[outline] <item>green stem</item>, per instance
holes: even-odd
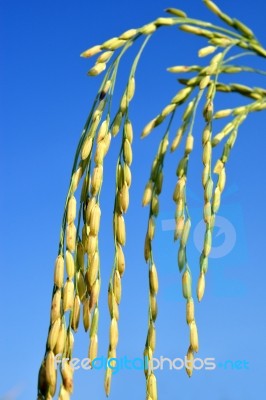
[[[245,51],[247,52],[243,52],[234,56],[229,57],[229,58],[224,60],[224,63],[227,63],[236,59],[246,56],[257,56],[257,54],[253,52],[249,51]]]
[[[188,135],[191,135],[194,127],[195,120],[197,108],[198,106],[204,91],[204,89],[203,89],[199,91],[199,92],[195,98],[195,105],[193,109],[193,113],[192,114],[190,127]]]
[[[248,72],[252,72],[263,75],[266,75],[266,71],[265,71],[258,69],[249,67],[241,66],[239,67],[243,70],[241,71]]]
[[[129,82],[131,78],[135,75],[136,69],[142,53],[147,43],[151,36],[150,34],[144,41],[141,46],[133,62],[130,72],[128,82]],[[113,278],[116,268],[117,243],[115,233],[114,217],[113,219],[113,233],[114,239],[115,253],[115,257],[109,282],[112,288],[112,282]],[[123,152],[123,145],[125,138],[124,133],[123,135],[119,153],[116,168],[116,176],[118,175],[118,171],[119,165],[122,167],[121,161],[121,157]],[[116,197],[117,193],[117,180],[116,183],[115,198],[113,212],[113,218],[115,215],[117,203]],[[124,120],[128,118],[128,108],[127,110],[124,119]],[[117,73],[117,68],[115,71],[115,75],[114,79],[116,79]],[[111,105],[110,103],[109,111],[111,111]],[[113,121],[110,125],[112,126]],[[127,83],[127,87],[128,89],[128,85]]]

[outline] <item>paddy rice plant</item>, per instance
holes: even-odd
[[[175,205],[175,220],[174,243],[185,305],[184,316],[188,327],[187,356],[190,367],[186,368],[188,376],[192,376],[194,355],[199,351],[199,339],[195,311],[195,297],[201,302],[208,287],[208,267],[216,216],[219,210],[226,181],[226,176],[230,168],[228,162],[242,124],[251,113],[266,110],[266,89],[259,87],[250,87],[238,81],[234,82],[234,75],[240,78],[245,71],[266,75],[264,71],[253,68],[241,59],[249,60],[249,56],[266,57],[266,50],[250,28],[240,21],[227,15],[211,0],[203,0],[203,4],[218,18],[215,24],[188,16],[183,11],[173,8],[166,9],[166,15],[141,27],[129,30],[98,45],[94,45],[80,55],[88,61],[90,77],[103,76],[76,149],[69,186],[64,206],[58,250],[55,256],[54,274],[48,335],[38,380],[38,400],[51,399],[56,396],[61,400],[70,399],[74,389],[74,372],[71,366],[76,332],[83,328],[88,335],[88,348],[84,350],[84,357],[88,356],[91,362],[98,356],[98,330],[100,318],[99,299],[101,292],[101,251],[105,246],[99,242],[99,232],[101,228],[101,191],[105,176],[105,158],[114,139],[120,141],[120,148],[115,166],[115,197],[113,201],[113,232],[114,254],[108,287],[108,304],[110,319],[108,335],[107,361],[116,357],[119,341],[119,309],[122,298],[123,276],[125,272],[126,220],[130,200],[141,204],[141,199],[129,198],[132,179],[131,165],[133,160],[132,144],[134,135],[134,121],[130,118],[131,105],[137,86],[136,72],[141,56],[151,37],[162,29],[174,28],[169,35],[178,36],[178,29],[194,36],[202,36],[206,41],[205,47],[199,49],[196,65],[183,65],[178,54],[178,64],[167,69],[178,82],[176,94],[152,120],[148,121],[141,134],[143,140],[160,126],[164,127],[158,149],[151,162],[151,167],[143,193],[142,206],[147,208],[147,230],[143,234],[143,257],[147,265],[147,287],[149,299],[147,332],[143,334],[143,356],[148,362],[152,360],[156,345],[157,294],[159,289],[159,274],[163,266],[158,264],[153,251],[157,220],[160,210],[160,195],[163,189],[164,160],[181,147],[182,155],[177,164],[171,161],[176,171],[176,181],[172,188],[171,196]],[[190,159],[193,154],[194,142],[201,140],[202,150],[202,161],[203,217],[205,225],[205,234],[196,277],[192,277],[189,252],[187,248],[192,224],[187,196],[190,185]],[[113,107],[120,63],[132,46],[135,50],[135,56],[118,107]],[[220,92],[237,94],[246,99],[246,105],[216,110],[215,104]],[[157,400],[157,380],[153,369],[144,368],[145,382],[143,390],[147,400]],[[104,389],[107,396],[111,395],[112,369],[107,366],[104,381]],[[195,135],[195,119],[199,114],[204,122],[201,138]],[[55,366],[55,357],[58,353],[70,360],[58,370]],[[192,288],[192,278],[197,279],[197,289],[194,295]],[[217,159],[213,153],[213,147],[220,147],[220,155]],[[182,118],[177,118],[176,110],[183,105]],[[217,133],[216,120],[223,121],[223,126]],[[230,75],[232,80],[230,84],[224,82],[224,77]]]

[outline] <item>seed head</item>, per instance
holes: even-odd
[[[46,356],[45,364],[46,378],[47,383],[51,388],[55,388],[56,386],[56,371],[55,366],[54,355],[53,351],[49,350]]]
[[[70,364],[67,362],[68,363],[64,363],[64,366],[61,371],[62,374],[62,378],[64,387],[68,393],[72,393],[73,391],[73,375],[74,371]]]
[[[123,251],[120,245],[117,245],[117,250],[116,254],[117,260],[117,265],[120,276],[122,276],[125,270],[125,259]]]
[[[97,202],[92,209],[91,211],[90,220],[90,225],[89,223],[90,230],[90,234],[95,236],[98,235],[100,226],[101,211],[99,206]]]
[[[91,289],[90,295],[89,306],[90,309],[93,309],[96,304],[97,304],[99,296],[100,288],[100,283],[99,279],[96,279]]]
[[[61,325],[61,318],[57,318],[51,325],[48,337],[48,348],[52,351],[53,351],[57,342]]]
[[[74,223],[72,223],[68,225],[66,229],[66,243],[67,249],[71,252],[73,252],[75,250],[76,242],[76,228]]]
[[[189,299],[188,300],[186,306],[186,319],[188,324],[190,324],[194,319],[194,302],[192,298],[191,298]]]
[[[94,334],[90,339],[89,353],[88,356],[91,362],[97,357],[98,349],[98,338],[97,334]]]
[[[84,302],[83,305],[83,324],[85,332],[87,332],[90,327],[91,323],[91,317],[89,303],[90,301],[88,297]]]
[[[119,272],[116,270],[114,275],[113,284],[113,288],[114,294],[117,304],[120,304],[122,291],[121,282],[121,280]]]
[[[58,288],[62,288],[64,279],[64,259],[62,255],[59,255],[56,259],[55,263],[54,272],[54,283]]]
[[[128,40],[132,38],[137,34],[137,30],[135,29],[131,29],[127,31],[126,31],[122,34],[119,36],[119,38],[124,40]]]
[[[80,314],[80,299],[78,295],[76,295],[74,299],[73,310],[71,325],[71,328],[76,332],[77,332],[79,324]]]
[[[186,371],[189,377],[191,377],[193,372],[194,360],[194,354],[193,350],[190,345],[186,356]]]
[[[87,136],[83,144],[81,151],[81,159],[83,160],[87,159],[91,151],[92,147],[93,141],[91,136]]]
[[[61,321],[61,324],[59,332],[57,341],[54,349],[54,353],[55,355],[63,353],[66,341],[66,330],[65,325],[63,321]]]
[[[193,321],[189,324],[190,330],[190,345],[192,350],[196,352],[198,352],[199,347],[198,342],[198,336],[197,327],[195,321]]]
[[[53,296],[51,308],[51,324],[61,316],[61,290],[59,289],[57,289]]]
[[[74,259],[70,251],[66,250],[65,256],[66,264],[66,271],[69,279],[72,279],[74,277],[75,269]]]
[[[95,45],[97,46],[94,46],[90,48],[82,53],[81,52],[81,57],[88,58],[95,55],[96,54],[100,52],[101,52],[101,46],[99,45]]]
[[[147,390],[148,394],[152,400],[157,400],[157,386],[155,374],[151,373],[148,378],[147,386]]]
[[[125,139],[123,146],[123,154],[125,163],[129,165],[130,166],[132,162],[133,155],[132,154],[132,148],[130,143],[128,139]]]
[[[73,281],[69,280],[66,281],[63,291],[63,308],[64,312],[65,312],[72,309],[74,301],[74,285]]]
[[[103,176],[103,166],[101,165],[97,165],[94,169],[91,181],[91,192],[92,196],[96,196],[98,194],[102,184]]]
[[[98,63],[93,66],[95,67],[93,67],[88,71],[88,75],[91,76],[96,76],[98,75],[106,69],[106,63],[104,62],[100,62],[102,63]]]
[[[200,57],[204,57],[211,54],[216,51],[217,47],[215,46],[208,46],[201,48],[198,52],[198,56]]]
[[[197,290],[197,296],[199,301],[201,301],[203,297],[205,289],[205,275],[202,273],[201,273],[198,281]]]
[[[155,264],[152,264],[150,269],[149,272],[149,273],[150,291],[152,295],[156,295],[158,292],[158,277],[156,268]]]
[[[115,349],[117,347],[118,339],[118,327],[117,320],[114,318],[112,318],[110,328],[110,333],[109,337],[110,347],[111,349]]]
[[[183,294],[184,298],[188,299],[191,298],[191,276],[188,270],[187,270],[183,273],[182,280],[182,286]]]

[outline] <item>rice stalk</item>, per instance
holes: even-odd
[[[101,282],[100,271],[100,260],[98,242],[98,238],[100,226],[101,213],[100,204],[100,192],[103,180],[103,169],[104,159],[109,149],[111,139],[111,135],[109,129],[109,113],[106,118],[102,123],[97,136],[97,141],[94,159],[95,164],[90,182],[90,195],[87,201],[85,211],[85,228],[87,235],[87,247],[86,249],[88,264],[85,274],[86,275],[87,293],[83,308],[83,322],[86,332],[90,327],[90,342],[88,355],[91,363],[96,356],[97,358],[98,340],[98,325],[99,313],[98,302]]]
[[[111,319],[110,323],[108,361],[116,355],[119,334],[118,330],[119,308],[122,292],[121,278],[125,270],[125,259],[123,248],[126,242],[126,231],[124,217],[129,205],[129,190],[131,183],[131,174],[133,129],[129,116],[129,106],[135,91],[135,70],[141,54],[149,38],[161,27],[178,25],[182,31],[207,38],[206,46],[199,50],[198,57],[207,57],[222,48],[211,60],[208,66],[194,65],[189,66],[179,65],[168,68],[169,73],[198,73],[188,79],[180,78],[179,82],[184,86],[152,121],[143,129],[142,138],[170,117],[170,122],[166,133],[160,144],[143,197],[143,205],[149,205],[150,210],[145,241],[144,255],[149,267],[149,324],[144,354],[148,361],[152,359],[156,344],[156,330],[158,278],[153,256],[152,244],[155,236],[156,218],[159,213],[159,198],[163,182],[163,162],[168,143],[168,131],[177,107],[187,102],[180,127],[177,131],[170,148],[174,152],[186,135],[184,157],[180,160],[177,170],[178,179],[173,196],[176,206],[176,221],[175,238],[180,240],[178,255],[178,264],[182,274],[182,289],[186,302],[186,318],[190,333],[190,343],[187,354],[187,362],[193,366],[194,353],[198,351],[198,337],[192,294],[192,275],[187,263],[187,247],[191,223],[187,207],[186,194],[188,161],[194,146],[193,127],[197,106],[203,90],[207,90],[207,97],[203,112],[206,124],[202,136],[204,168],[202,178],[204,193],[204,218],[206,226],[203,249],[200,261],[200,273],[197,290],[198,300],[203,298],[205,287],[205,279],[212,242],[212,232],[226,181],[226,164],[236,140],[239,127],[250,113],[266,109],[266,89],[235,83],[218,82],[218,75],[251,72],[265,76],[266,72],[245,65],[241,66],[232,64],[234,60],[247,55],[258,55],[266,58],[266,51],[250,29],[241,21],[226,14],[210,0],[204,0],[205,5],[226,24],[227,28],[188,17],[183,11],[172,8],[166,10],[172,17],[159,18],[139,28],[129,30],[85,51],[81,56],[88,57],[97,56],[96,61],[87,74],[96,76],[107,70],[81,135],[74,158],[69,187],[66,198],[60,233],[58,254],[54,269],[54,282],[51,301],[50,320],[45,351],[38,377],[38,399],[52,399],[55,393],[58,374],[54,364],[55,355],[59,354],[70,359],[65,368],[61,365],[61,382],[58,399],[69,399],[73,391],[73,371],[70,365],[74,343],[74,334],[78,329],[82,306],[84,330],[90,333],[89,357],[92,361],[97,356],[99,312],[98,303],[101,283],[98,239],[101,213],[99,201],[104,172],[103,164],[111,142],[111,135],[115,136],[123,129],[122,143],[117,165],[116,194],[113,221],[114,227],[115,259],[108,292],[108,302]],[[118,110],[111,121],[111,106],[119,63],[128,48],[142,37],[146,38],[133,64],[127,84],[121,98]],[[219,111],[214,114],[213,103],[216,92],[236,93],[253,100],[251,104]],[[157,383],[153,371],[146,369],[146,399],[157,399]],[[212,166],[212,148],[219,145],[225,139],[223,151],[214,168],[217,180],[215,185],[211,174]],[[233,117],[213,138],[213,119]],[[110,393],[112,370],[107,368],[105,380],[106,395]],[[225,55],[234,45],[242,51],[226,59]],[[192,101],[187,101],[194,90],[200,91]],[[187,366],[187,372],[190,377],[193,370]],[[95,162],[92,168],[92,154]],[[81,199],[77,202],[79,190]],[[81,217],[84,223],[81,227]]]
[[[193,130],[196,112],[198,105],[206,86],[205,84],[202,84],[197,95],[189,104],[189,113],[186,108],[183,118],[186,122],[186,128],[190,127],[186,140],[184,154],[178,165],[176,173],[178,178],[173,195],[173,199],[176,205],[175,220],[176,224],[175,227],[174,239],[180,241],[177,259],[180,273],[182,273],[182,288],[183,296],[186,300],[186,320],[190,330],[190,342],[187,354],[187,358],[191,364],[186,366],[186,371],[189,377],[193,374],[193,368],[194,352],[198,352],[198,338],[196,334],[197,330],[195,319],[193,295],[192,294],[192,274],[188,264],[187,255],[187,245],[191,226],[191,222],[188,210],[186,194],[187,176],[189,158],[193,148],[193,144],[194,140],[193,135]]]
[[[212,59],[210,63],[210,67],[215,66],[216,73],[215,78],[210,84],[207,94],[203,114],[206,124],[203,132],[202,139],[203,152],[202,159],[203,164],[202,183],[204,191],[204,206],[203,217],[205,224],[205,233],[203,249],[200,258],[200,274],[197,286],[197,296],[199,301],[201,301],[203,297],[205,289],[205,276],[208,266],[208,257],[210,253],[212,245],[212,231],[215,224],[215,215],[213,212],[212,200],[213,202],[213,194],[215,195],[214,199],[217,198],[217,192],[213,193],[212,166],[212,132],[213,110],[213,103],[216,91],[217,85],[216,85],[219,74],[220,68],[226,55],[230,48],[226,48],[223,52],[217,54]]]
[[[59,254],[56,260],[54,274],[54,287],[52,297],[51,324],[49,328],[48,337],[44,359],[41,366],[40,371],[42,370],[48,355],[50,359],[55,355],[51,349],[63,351],[63,355],[71,355],[74,342],[74,337],[71,331],[71,326],[77,331],[80,311],[80,299],[85,296],[85,289],[82,283],[83,274],[80,250],[78,251],[79,261],[74,261],[76,258],[76,245],[79,232],[79,226],[81,211],[81,206],[79,212],[78,230],[75,225],[76,211],[77,206],[75,196],[79,183],[90,161],[93,141],[106,102],[102,94],[103,90],[105,90],[109,75],[107,74],[103,81],[95,100],[94,104],[84,127],[81,138],[78,145],[74,160],[69,189],[67,195],[60,234],[59,249]],[[65,256],[66,265],[67,279],[64,285],[64,262],[63,253],[65,247]],[[66,333],[64,313],[69,313],[69,321],[68,328]],[[90,137],[92,142],[86,150],[85,155],[83,150],[88,137]],[[43,396],[46,396],[38,383],[38,393]],[[58,334],[59,318],[62,318],[60,325],[59,333]],[[67,392],[63,384],[62,391]],[[49,389],[51,393],[54,389]],[[46,385],[48,388],[52,385]],[[77,292],[80,291],[81,295]]]
[[[193,88],[189,87],[188,87],[181,89],[166,107],[162,110],[160,114],[158,115],[147,124],[143,129],[141,137],[143,138],[149,135],[155,127],[159,126],[166,118],[167,116],[171,114],[175,111],[177,107],[184,103],[192,92]]]
[[[88,355],[91,362],[97,357],[98,341],[98,329],[99,311],[98,302],[100,291],[101,282],[100,271],[100,259],[98,242],[98,238],[100,227],[101,212],[100,205],[100,193],[103,181],[103,171],[104,159],[108,152],[111,140],[109,110],[107,115],[99,127],[96,138],[96,147],[94,157],[94,167],[92,171],[90,166],[87,172],[87,181],[84,180],[83,209],[83,213],[84,225],[82,229],[83,235],[81,247],[87,256],[87,265],[84,271],[84,280],[82,269],[80,272],[81,279],[79,292],[83,293],[83,323],[85,331],[90,330],[90,341]],[[111,89],[114,84],[115,77],[114,73],[111,78]]]
[[[152,164],[149,181],[146,185],[143,196],[142,203],[143,206],[149,205],[149,216],[144,248],[144,257],[149,267],[149,299],[148,322],[148,329],[144,351],[144,359],[146,383],[146,398],[154,400],[157,399],[157,387],[156,378],[153,372],[152,365],[152,360],[156,344],[156,334],[155,323],[158,310],[156,297],[158,292],[159,286],[158,276],[152,249],[152,242],[155,236],[156,218],[159,212],[159,196],[162,190],[163,180],[163,170],[165,155],[169,145],[169,141],[168,137],[170,128],[174,117],[174,110],[173,110],[167,129],[159,145],[156,155]]]
[[[141,54],[151,36],[147,36],[140,49],[133,63],[129,76],[128,82],[121,100],[119,109],[111,125],[112,135],[116,136],[120,129],[123,122],[123,130],[122,141],[116,168],[116,189],[113,216],[113,228],[115,252],[113,267],[109,283],[108,292],[108,304],[111,321],[110,325],[109,340],[107,359],[107,365],[104,383],[106,395],[109,396],[111,388],[112,370],[109,365],[111,358],[115,357],[118,342],[119,330],[118,326],[119,312],[119,305],[121,300],[122,290],[121,278],[125,270],[125,257],[122,249],[125,245],[126,241],[126,231],[124,215],[127,211],[129,204],[129,190],[131,183],[131,175],[130,168],[133,157],[132,149],[133,135],[133,129],[132,124],[129,118],[129,105],[135,93],[135,76],[136,70]],[[119,115],[119,123],[117,120]]]

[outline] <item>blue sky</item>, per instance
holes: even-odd
[[[86,73],[94,61],[79,58],[82,51],[132,27],[138,27],[164,14],[162,9],[172,6],[183,8],[193,17],[218,22],[199,0],[186,2],[150,1],[79,2],[63,1],[0,1],[1,71],[0,79],[1,177],[1,253],[2,287],[0,296],[2,305],[0,353],[1,372],[0,399],[15,399],[26,400],[35,398],[38,368],[43,355],[48,326],[54,262],[57,252],[60,225],[75,148],[101,79],[87,77]],[[219,364],[228,360],[249,362],[248,369],[217,368],[213,371],[196,371],[189,380],[184,371],[161,371],[157,373],[160,399],[172,400],[184,396],[201,400],[249,400],[265,394],[265,342],[266,328],[264,299],[265,281],[265,152],[265,113],[257,113],[250,116],[240,130],[239,136],[228,165],[228,178],[219,215],[221,219],[221,234],[214,237],[214,247],[222,248],[226,240],[235,240],[234,246],[218,258],[211,258],[205,299],[196,309],[200,338],[199,358],[214,357]],[[148,296],[147,269],[142,254],[148,211],[140,207],[142,192],[163,130],[158,130],[142,142],[139,137],[143,126],[162,109],[179,89],[175,76],[166,72],[166,68],[173,65],[198,63],[197,50],[205,44],[203,39],[185,35],[174,27],[160,29],[150,41],[142,57],[136,77],[137,89],[131,112],[135,135],[134,143],[133,180],[130,208],[126,217],[127,229],[127,267],[123,282],[118,357],[141,357],[146,336]],[[176,262],[177,244],[173,244],[171,226],[174,210],[172,194],[175,183],[175,170],[182,151],[167,156],[165,182],[155,244],[155,252],[160,282],[157,328],[158,340],[155,357],[185,357],[189,332],[185,323],[185,304],[181,294],[180,277]],[[114,140],[107,158],[106,178],[102,193],[103,223],[101,230],[102,271],[103,279],[100,309],[99,354],[106,356],[109,318],[106,303],[107,284],[113,256],[111,221],[114,193],[114,168],[121,136]],[[189,241],[190,265],[196,282],[199,253],[194,236],[200,233],[202,190],[200,183],[202,121],[199,117],[195,126],[196,145],[189,177],[189,198],[194,234]],[[250,2],[230,2],[220,0],[218,4],[228,13],[247,23],[265,45],[265,2],[261,0]],[[142,371],[122,370],[113,379],[111,399],[140,399],[144,395],[145,383]],[[103,371],[76,371],[74,399],[82,399],[86,396],[103,400]],[[75,355],[80,358],[87,357],[88,338],[81,328],[76,336]],[[128,61],[122,62],[117,90],[120,97],[136,47],[129,50]],[[244,98],[217,96],[216,110],[248,102]],[[264,78],[246,73],[229,79],[250,85],[265,85]],[[242,62],[265,70],[265,59],[243,58]],[[180,111],[174,123],[178,127]]]

